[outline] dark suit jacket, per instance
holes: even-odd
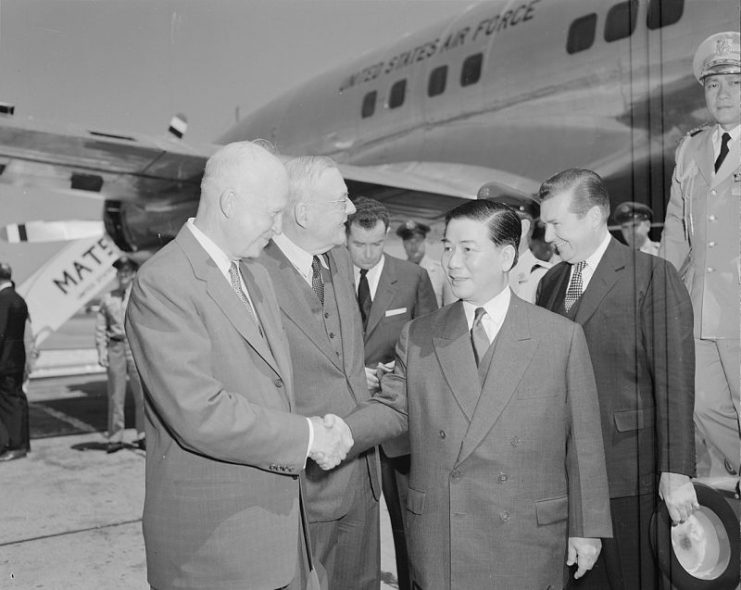
[[[18,295],[13,286],[10,286],[0,290],[0,375],[15,375],[22,374],[25,368],[26,356],[24,341],[24,333],[28,316],[28,311],[26,303],[22,297]]]
[[[462,302],[457,302],[405,325],[398,344],[395,371],[382,379],[382,392],[347,418],[358,449],[408,429],[411,447],[408,506],[408,535],[413,578],[423,590],[458,588],[503,588],[519,590],[562,586],[567,536],[612,536],[596,388],[581,327],[512,296],[510,307],[494,345],[483,385],[476,366]]]
[[[334,352],[330,338],[321,320],[321,307],[311,288],[275,243],[271,241],[258,260],[269,273],[274,284],[290,349],[296,388],[296,411],[304,416],[323,416],[329,412],[343,417],[351,412],[358,403],[369,398],[363,363],[363,343],[362,326],[355,292],[350,255],[344,246],[334,248],[326,253],[338,307],[341,327],[342,363]],[[348,488],[354,480],[370,478],[375,497],[380,498],[380,465],[376,452],[370,451],[363,456],[345,462],[329,472],[321,470],[312,460],[308,461],[305,476],[306,508],[310,522],[337,520],[349,511],[354,495]]]
[[[611,497],[622,497],[655,491],[655,478],[660,471],[695,475],[693,424],[694,390],[694,355],[692,307],[688,294],[676,270],[662,258],[634,251],[613,238],[580,300],[574,318],[584,329],[597,383]],[[541,279],[537,304],[559,312],[569,280],[570,265],[562,261]]]
[[[287,584],[295,577],[299,531],[299,479],[308,448],[309,428],[306,418],[289,413],[295,410],[289,353],[271,281],[261,266],[243,261],[241,270],[265,336],[260,336],[256,323],[218,268],[187,227],[141,267],[135,280],[126,316],[126,331],[145,392],[147,449],[146,492],[143,521],[149,583],[158,590],[218,588],[222,590],[273,589]]]
[[[383,268],[372,304],[365,333],[365,366],[375,367],[377,363],[385,363],[393,360],[395,347],[404,324],[408,321],[434,311],[438,308],[435,294],[428,273],[418,265],[384,254],[385,259]]]

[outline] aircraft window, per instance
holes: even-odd
[[[683,14],[684,0],[651,0],[648,7],[647,20],[647,27],[651,30],[653,30],[674,24],[680,20]]]
[[[460,82],[461,86],[473,85],[479,81],[481,74],[483,59],[483,53],[479,53],[469,56],[464,60],[461,72]]]
[[[634,32],[637,19],[638,4],[637,0],[631,0],[619,3],[613,6],[608,12],[606,19],[604,35],[605,41],[610,42],[622,39],[628,37]]]
[[[445,91],[448,66],[444,65],[436,68],[430,73],[428,84],[428,96],[431,97],[441,94]]]
[[[569,30],[566,49],[568,54],[573,54],[590,48],[594,43],[596,31],[597,15],[593,13],[579,18],[572,22]]]
[[[371,116],[374,114],[377,96],[377,91],[372,91],[367,93],[364,97],[362,105],[362,109],[361,114],[362,118],[366,118]]]
[[[405,78],[394,83],[391,88],[389,95],[388,103],[388,107],[392,109],[399,107],[403,104],[405,98],[406,80]]]

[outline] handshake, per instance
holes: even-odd
[[[350,429],[342,419],[333,414],[327,414],[324,418],[314,417],[310,418],[313,426],[314,436],[312,444],[309,450],[309,457],[315,461],[323,470],[328,470],[337,466],[346,457],[347,453],[354,443]]]

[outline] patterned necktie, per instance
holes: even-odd
[[[249,311],[250,316],[255,323],[257,324],[262,336],[262,331],[259,322],[258,322],[253,308],[247,296],[242,287],[239,270],[236,261],[233,261],[230,266],[229,271],[230,282],[233,289],[239,298]]]
[[[473,348],[475,361],[478,366],[486,353],[491,343],[482,323],[482,317],[486,314],[486,310],[482,307],[478,307],[475,311],[474,319],[471,330],[471,337]]]
[[[717,173],[729,152],[729,148],[728,145],[731,138],[730,134],[726,132],[727,133],[723,133],[721,146],[719,154],[715,162],[714,167],[715,172]]]
[[[323,306],[324,303],[324,285],[321,274],[321,264],[318,256],[314,255],[312,261],[312,287],[317,297]]]
[[[564,302],[566,311],[569,312],[574,303],[578,300],[582,293],[582,271],[587,265],[586,261],[581,261],[573,265],[573,271],[569,285],[566,293]]]
[[[363,328],[366,328],[372,302],[367,275],[368,269],[360,269],[360,280],[359,280],[357,296],[359,305]]]

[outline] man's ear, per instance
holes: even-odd
[[[219,203],[220,209],[222,213],[225,217],[230,218],[234,211],[236,195],[232,189],[225,189],[221,194],[219,198]]]
[[[516,251],[512,244],[508,244],[502,247],[502,270],[505,272],[509,272],[513,268]]]
[[[603,224],[603,217],[602,210],[596,205],[589,209],[586,215],[589,221],[590,227],[596,228]]]
[[[292,212],[296,225],[303,228],[307,227],[308,221],[308,206],[306,202],[300,201],[295,204]]]

